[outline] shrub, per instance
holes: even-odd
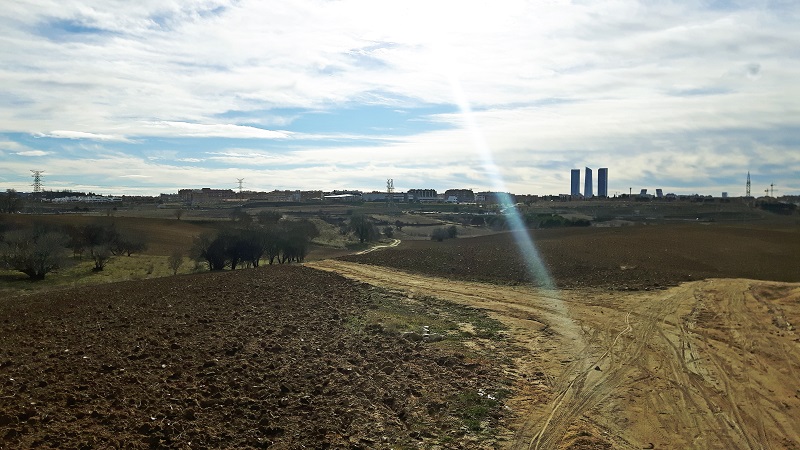
[[[444,228],[438,227],[432,230],[430,238],[439,242],[441,242],[449,237],[448,232]]]
[[[28,229],[10,232],[5,236],[4,240],[0,245],[0,260],[5,266],[26,274],[33,280],[43,280],[46,274],[64,266],[68,260],[68,253],[67,245],[70,238],[62,233],[40,229]]]
[[[447,235],[447,237],[452,239],[457,237],[458,231],[457,232],[457,228],[455,225],[451,225],[446,229]]]

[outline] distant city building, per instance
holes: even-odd
[[[571,185],[570,196],[576,197],[580,195],[580,169],[571,169]]]
[[[447,189],[444,194],[445,201],[451,203],[475,203],[475,196],[474,192],[470,189]]]
[[[332,193],[330,194],[326,194],[322,197],[326,200],[337,202],[346,202],[361,201],[361,193]]]
[[[229,200],[236,199],[237,195],[232,189],[219,189],[204,188],[200,189],[182,189],[177,192],[182,201],[188,204],[198,204],[211,203]]]
[[[598,191],[597,193],[598,197],[608,197],[608,168],[599,168],[598,171]]]
[[[592,169],[586,167],[585,170],[584,194],[584,197],[588,199],[593,197],[593,184]]]
[[[510,193],[496,192],[479,192],[475,194],[475,203],[495,204],[499,204],[503,205],[514,204],[516,200],[514,196]]]
[[[660,199],[663,198],[663,190],[661,188],[657,188],[656,191],[656,197]]]
[[[88,195],[86,196],[75,196],[59,197],[48,200],[54,203],[71,203],[75,202],[86,203],[104,203],[121,202],[123,198],[114,196],[106,196]]]
[[[366,202],[370,202],[387,201],[391,194],[392,201],[397,202],[404,202],[407,195],[403,193],[393,192],[392,193],[377,191],[366,193],[361,193],[361,199]]]
[[[423,203],[428,202],[437,202],[438,198],[436,190],[432,189],[412,189],[407,192],[408,202],[419,202]]]

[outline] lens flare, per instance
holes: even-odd
[[[487,174],[492,183],[493,190],[501,194],[500,208],[505,217],[511,233],[519,249],[528,271],[535,283],[542,288],[549,291],[555,290],[555,285],[539,254],[516,205],[509,195],[498,169],[494,162],[490,149],[477,123],[458,79],[450,75],[450,81],[456,103],[459,108],[466,128],[470,134],[471,140],[481,158]]]

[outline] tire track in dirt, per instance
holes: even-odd
[[[554,402],[552,408],[555,418],[549,418],[542,424],[532,416],[526,425],[527,429],[540,428],[538,432],[526,446],[519,442],[511,448],[524,449],[556,448],[569,427],[579,420],[583,414],[594,409],[613,394],[618,391],[630,374],[651,335],[657,331],[657,325],[672,307],[675,299],[680,297],[681,293],[676,293],[656,302],[650,302],[640,314],[640,322],[631,325],[630,320],[631,312],[626,313],[626,328],[617,334],[601,355],[593,357],[591,350],[596,342],[590,341],[579,356],[580,364],[585,367],[566,387],[561,389],[558,396],[563,398]],[[620,337],[629,332],[633,336],[624,342],[620,342]],[[606,365],[602,362],[612,354],[616,359]],[[600,364],[605,366],[600,370]]]
[[[800,370],[800,341],[790,323],[800,320],[800,285],[739,280],[710,280],[694,282],[658,292],[612,293],[588,290],[573,290],[556,293],[518,286],[500,286],[423,276],[375,266],[327,260],[307,264],[312,267],[332,271],[363,282],[416,295],[433,296],[484,309],[509,326],[511,337],[530,353],[517,359],[521,372],[539,370],[545,373],[535,381],[541,384],[538,398],[516,404],[525,408],[520,421],[512,425],[517,432],[508,447],[514,449],[584,448],[587,438],[601,449],[610,444],[615,448],[738,448],[747,449],[800,448],[800,424],[792,415],[800,406],[800,383],[793,374]]]

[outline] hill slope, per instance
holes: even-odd
[[[479,448],[485,427],[466,428],[457,401],[494,385],[498,371],[449,347],[408,341],[375,325],[366,327],[362,318],[383,303],[387,294],[334,275],[299,266],[273,266],[257,269],[118,283],[7,299],[0,302],[0,398],[0,448],[158,447],[261,448],[278,444],[281,448],[320,447],[376,448],[416,446],[423,441],[452,441],[449,447]]]

